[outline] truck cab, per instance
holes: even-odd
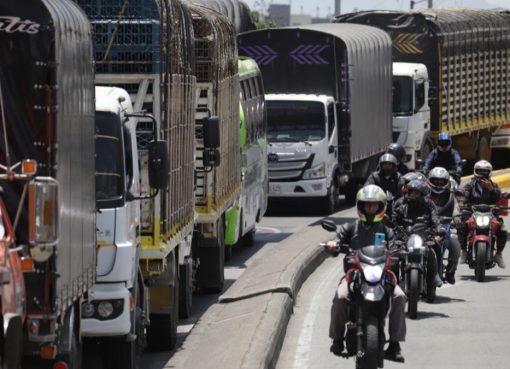
[[[394,62],[393,67],[393,141],[398,143],[405,147],[407,158],[407,166],[411,169],[415,169],[415,162],[417,158],[425,159],[433,148],[430,136],[430,127],[429,86],[428,73],[425,65],[416,63],[408,63]]]
[[[96,168],[95,181],[96,187],[97,227],[97,259],[96,282],[82,306],[82,332],[84,337],[110,337],[110,356],[117,358],[128,358],[135,355],[134,338],[141,323],[136,320],[135,307],[140,306],[140,290],[143,283],[139,283],[138,272],[140,245],[140,178],[136,137],[136,122],[134,118],[126,116],[133,112],[130,96],[125,90],[113,87],[96,87],[96,128],[95,135],[96,157]],[[121,367],[131,367],[129,362]]]
[[[269,197],[285,197],[320,198],[326,207],[334,210],[338,193],[335,176],[338,166],[338,132],[335,100],[331,96],[307,94],[266,94],[266,100],[268,121],[267,132],[268,143]]]

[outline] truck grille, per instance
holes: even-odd
[[[270,154],[269,157],[268,169],[269,173],[269,181],[293,181],[301,179],[305,170],[311,168],[315,154],[309,154],[307,157],[298,159],[294,158],[290,159],[285,159],[277,158],[276,160],[274,154]]]

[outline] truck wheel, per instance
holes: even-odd
[[[489,137],[484,135],[485,136],[482,136],[479,143],[477,156],[478,160],[484,160],[491,161],[491,156],[490,139]]]
[[[424,142],[420,151],[420,160],[421,158],[424,162],[426,160],[430,153],[433,149],[433,147],[432,143],[428,140]]]
[[[224,269],[225,237],[223,221],[219,220],[217,223],[217,237],[210,239],[205,239],[201,238],[199,242],[207,243],[207,245],[198,245],[198,255],[200,262],[196,275],[197,286],[204,292],[219,293],[223,290],[224,280]]]
[[[136,361],[137,353],[136,340],[134,339],[129,342],[126,341],[125,337],[114,339],[105,339],[102,353],[104,369],[115,369],[119,368],[128,369],[136,369],[137,365]]]
[[[356,197],[358,189],[358,187],[357,183],[351,183],[350,181],[345,189],[345,201],[347,205],[352,206],[356,204]]]
[[[169,263],[174,263],[173,274],[169,278],[174,281],[174,284],[161,285],[161,287],[151,287],[151,299],[153,298],[152,294],[156,292],[156,288],[158,289],[158,293],[163,294],[168,293],[170,310],[157,313],[150,314],[150,324],[147,328],[147,342],[149,347],[157,351],[166,351],[173,350],[177,341],[177,333],[179,301],[179,285],[177,267],[178,267],[176,255],[171,253],[167,258]],[[165,300],[164,295],[162,300]]]
[[[323,205],[322,203],[323,210],[326,215],[329,215],[335,212],[337,207],[338,200],[339,194],[338,189],[333,182],[328,190],[327,195],[322,200]]]
[[[192,299],[193,287],[192,276],[193,272],[192,267],[192,259],[188,258],[185,265],[180,265],[179,284],[180,288],[179,293],[179,318],[184,319],[189,318],[192,313]]]
[[[230,261],[232,257],[233,249],[234,245],[225,245],[224,249],[225,251],[224,253],[225,261]]]

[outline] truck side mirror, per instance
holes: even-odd
[[[148,168],[149,186],[156,189],[163,190],[167,188],[168,184],[169,163],[168,158],[168,147],[166,141],[153,141],[149,143],[148,148],[149,164]]]
[[[43,179],[37,178],[28,184],[29,222],[29,241],[32,246],[53,246],[58,242],[59,236],[58,214],[59,210],[58,201],[58,182],[53,179]]]
[[[204,147],[207,149],[217,149],[220,145],[220,132],[219,119],[216,115],[211,117],[203,118],[202,124],[203,122],[203,135]]]
[[[437,87],[433,86],[429,86],[428,95],[428,102],[429,106],[432,105],[433,102],[438,99],[438,92]]]

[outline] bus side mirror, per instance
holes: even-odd
[[[58,182],[53,179],[37,179],[28,184],[29,222],[29,241],[32,246],[53,246],[58,242],[59,236],[59,228],[58,215],[59,211],[58,200]]]
[[[161,190],[165,190],[168,185],[169,161],[168,160],[168,147],[166,141],[153,141],[149,143],[148,149],[149,163],[148,168],[149,186],[156,189]]]

